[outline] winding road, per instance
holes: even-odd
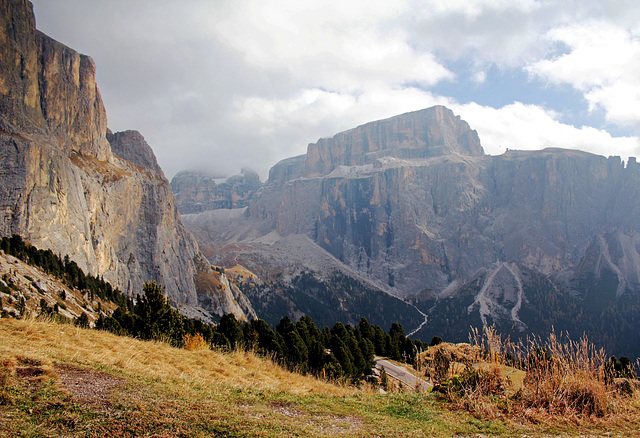
[[[378,370],[384,369],[387,375],[399,381],[404,385],[408,387],[417,389],[420,392],[427,392],[429,388],[433,386],[432,384],[414,375],[415,371],[409,369],[395,364],[389,361],[379,357],[375,357],[374,360]]]

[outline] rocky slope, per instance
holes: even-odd
[[[104,301],[94,295],[93,299],[88,292],[82,292],[68,286],[56,278],[43,272],[42,269],[27,264],[12,256],[0,251],[0,315],[15,317],[36,316],[43,312],[42,305],[43,303],[57,314],[72,321],[76,319],[85,312],[90,326],[94,325],[96,320],[101,316],[105,317],[110,315],[116,307],[112,302]]]
[[[0,160],[0,235],[19,234],[40,248],[49,248],[60,254],[68,254],[87,273],[102,276],[128,294],[140,294],[144,281],[154,280],[163,285],[172,303],[191,315],[223,312],[231,309],[241,317],[245,316],[231,293],[217,301],[230,303],[230,307],[200,306],[211,301],[212,290],[198,288],[197,279],[211,275],[211,268],[199,251],[197,243],[181,223],[169,184],[158,165],[151,149],[138,132],[111,133],[107,131],[107,117],[95,80],[95,64],[91,58],[80,54],[37,31],[31,3],[25,0],[4,1],[0,11]]]
[[[436,107],[364,125],[310,145],[306,155],[285,160],[272,168],[270,178],[242,213],[187,215],[185,222],[212,251],[207,254],[220,263],[236,261],[265,276],[278,270],[292,277],[303,268],[322,274],[336,269],[416,304],[434,321],[423,326],[424,337],[442,333],[442,324],[436,325],[454,297],[461,305],[460,325],[467,334],[469,325],[496,324],[522,333],[537,325],[535,312],[552,293],[582,303],[589,294],[616,298],[639,293],[640,260],[636,235],[640,227],[640,167],[632,158],[625,166],[619,157],[608,158],[574,150],[509,151],[500,156],[485,156],[475,132],[445,107]]]

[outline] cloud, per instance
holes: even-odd
[[[640,140],[636,137],[614,137],[606,131],[587,126],[579,128],[559,122],[559,114],[535,105],[528,105],[518,102],[497,109],[483,106],[474,103],[465,105],[453,105],[452,108],[475,129],[477,130],[486,153],[491,154],[499,154],[504,153],[506,149],[527,150],[537,150],[549,147],[558,147],[572,149],[578,149],[604,156],[619,155],[625,160],[630,156],[640,157]]]
[[[353,92],[372,85],[413,83],[428,86],[453,77],[452,73],[436,60],[431,52],[417,50],[411,46],[401,28],[387,26],[388,14],[394,12],[388,2],[360,2],[360,7],[355,7],[359,2],[319,1],[310,6],[303,2],[278,2],[257,0],[244,2],[227,18],[217,23],[215,27],[217,36],[243,55],[243,59],[253,67],[281,73],[288,78],[295,87],[316,87]]]
[[[640,6],[630,0],[564,2],[559,0],[481,0],[317,1],[269,0],[186,0],[179,2],[109,0],[33,0],[39,29],[96,60],[98,79],[112,130],[139,129],[153,148],[167,176],[189,167],[207,168],[220,175],[234,173],[245,165],[258,170],[263,178],[277,160],[306,152],[306,144],[366,122],[438,104],[448,105],[477,129],[487,152],[498,153],[505,148],[533,149],[549,146],[575,147],[606,154],[637,155],[637,136],[615,137],[605,130],[613,125],[636,126],[639,92],[637,54]],[[463,105],[436,88],[443,85],[455,88],[467,83],[479,102]],[[580,108],[570,107],[565,89],[570,87],[581,94]],[[508,85],[500,82],[500,71],[519,72]],[[561,112],[567,109],[576,115],[571,126]],[[591,108],[590,119],[579,118]],[[486,98],[500,93],[500,99]]]
[[[634,125],[640,129],[640,74],[640,26],[633,30],[629,30],[603,22],[591,22],[591,23],[553,29],[547,35],[548,40],[565,44],[569,49],[568,53],[549,59],[540,60],[527,67],[528,71],[552,83],[570,85],[583,93],[592,110],[601,108],[605,110],[607,119],[611,122],[626,125]]]

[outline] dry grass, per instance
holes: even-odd
[[[242,281],[258,281],[258,276],[241,265],[237,265],[226,269],[225,272],[228,277],[231,278]]]
[[[103,183],[109,183],[117,181],[121,179],[131,177],[131,174],[125,169],[107,161],[101,161],[92,156],[77,154],[70,155],[71,162],[76,166],[92,174],[98,174],[103,176]]]
[[[463,344],[457,347],[443,344],[423,357],[425,367],[437,381],[436,387],[455,408],[468,411],[481,418],[502,418],[513,421],[552,426],[565,425],[587,425],[605,430],[609,427],[640,429],[640,398],[634,382],[628,382],[624,391],[617,389],[622,382],[608,383],[605,374],[605,351],[594,348],[585,337],[578,342],[551,334],[547,340],[531,339],[525,343],[518,344],[502,341],[493,329],[487,329],[482,335],[475,331],[472,335],[472,344]],[[464,371],[459,372],[455,366],[464,366]]]
[[[333,384],[286,371],[270,361],[250,353],[176,349],[159,342],[146,342],[102,332],[37,320],[0,319],[0,406],[0,436],[99,436],[105,438],[114,436],[212,437],[280,437],[299,436],[312,437],[345,436],[358,437],[471,436],[505,433],[500,422],[478,420],[466,414],[454,413],[446,409],[433,397],[415,393],[381,394]],[[36,375],[48,378],[44,369],[52,370],[53,378],[41,382]]]
[[[146,341],[123,337],[100,331],[79,328],[68,325],[59,325],[33,319],[20,320],[10,319],[0,319],[0,357],[29,356],[43,361],[51,359],[58,362],[100,366],[120,370],[124,373],[166,379],[186,381],[193,384],[224,383],[231,386],[245,386],[263,390],[286,391],[296,394],[317,393],[321,394],[344,395],[351,393],[351,389],[334,385],[287,371],[268,360],[250,352],[236,351],[229,354],[208,350],[191,351],[176,349],[162,342]]]
[[[284,370],[270,361],[245,352],[222,353],[217,351],[176,349],[159,342],[149,342],[44,321],[0,319],[0,436],[102,436],[224,437],[343,436],[363,437],[468,436],[556,436],[600,435],[609,430],[613,436],[632,436],[639,431],[637,398],[623,398],[607,393],[611,401],[600,418],[596,402],[594,412],[561,420],[544,405],[525,404],[526,392],[533,389],[528,379],[517,397],[505,389],[500,354],[475,356],[492,359],[477,367],[470,366],[458,377],[466,392],[451,392],[451,399],[445,402],[431,395],[396,392],[384,395],[320,381]],[[558,387],[565,391],[561,398],[582,406],[594,391],[568,379]],[[462,363],[479,351],[475,345],[456,348],[456,363]],[[591,417],[600,423],[589,423]]]

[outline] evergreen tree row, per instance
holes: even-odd
[[[153,281],[144,285],[142,295],[133,300],[100,278],[85,274],[79,266],[67,256],[63,258],[49,250],[40,250],[26,242],[18,235],[0,238],[0,249],[24,262],[41,268],[48,274],[60,279],[69,286],[89,293],[92,299],[97,296],[103,300],[113,302],[118,306],[111,316],[101,316],[96,323],[96,328],[145,340],[164,340],[177,347],[183,347],[185,336],[200,334],[205,342],[214,347],[231,350],[238,349],[254,351],[258,354],[270,357],[289,369],[335,379],[345,379],[356,383],[372,371],[375,355],[388,357],[394,360],[413,363],[418,352],[427,347],[421,342],[407,338],[401,323],[393,323],[388,333],[378,326],[370,324],[364,317],[356,326],[337,322],[331,327],[319,328],[310,316],[304,316],[294,323],[289,317],[283,317],[273,330],[265,321],[258,319],[248,322],[239,322],[233,314],[224,314],[217,326],[185,317],[172,307],[162,292],[162,287]],[[50,308],[41,300],[41,313],[54,317],[58,308]],[[84,312],[75,324],[85,327],[90,326],[87,316]]]
[[[95,277],[91,275],[85,275],[80,267],[66,255],[63,258],[53,253],[50,249],[44,250],[38,249],[26,242],[17,234],[10,237],[5,236],[0,239],[0,249],[28,264],[39,267],[46,273],[61,280],[68,286],[79,290],[88,292],[92,300],[96,297],[113,302],[120,306],[128,307],[132,306],[132,301],[118,289],[114,288],[100,277]]]
[[[178,347],[183,346],[185,335],[200,334],[208,345],[227,350],[242,349],[272,358],[289,369],[333,379],[346,379],[352,382],[357,382],[370,373],[374,365],[374,355],[385,356],[398,361],[413,362],[418,352],[427,347],[421,342],[408,339],[401,324],[393,323],[388,334],[378,326],[369,324],[363,317],[357,326],[336,323],[332,328],[319,329],[310,316],[304,316],[295,323],[287,317],[282,318],[274,330],[264,321],[259,319],[244,323],[237,320],[233,314],[224,314],[217,326],[206,324],[199,320],[186,318],[172,308],[162,292],[162,288],[153,281],[144,285],[144,295],[137,297],[130,311],[120,307],[109,317],[98,319],[95,328],[143,339],[165,340]]]

